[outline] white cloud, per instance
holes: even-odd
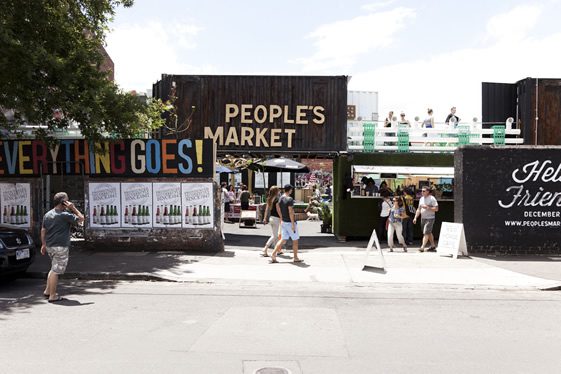
[[[159,79],[162,73],[177,74],[214,73],[214,67],[208,66],[196,67],[181,60],[180,55],[181,50],[194,50],[196,46],[196,37],[202,29],[198,26],[173,22],[165,25],[159,22],[150,22],[146,24],[126,24],[114,29],[107,37],[107,50],[114,62],[116,82],[125,90],[133,90],[144,91]]]
[[[170,30],[172,30],[174,35],[177,39],[178,45],[181,47],[188,49],[194,49],[197,45],[194,37],[198,35],[198,33],[204,29],[196,25],[175,23],[171,25]]]
[[[395,3],[396,0],[387,0],[385,1],[381,1],[373,3],[368,4],[361,6],[361,10],[362,9],[369,12],[373,12],[386,7],[394,3]]]
[[[529,34],[532,25],[539,21],[539,12],[530,7],[519,7],[510,12],[490,18],[488,28],[491,42],[480,48],[466,48],[437,55],[427,59],[420,59],[398,64],[385,66],[371,71],[354,73],[348,89],[357,90],[374,90],[379,92],[379,113],[383,119],[389,110],[399,111],[404,110],[411,121],[416,116],[424,118],[428,107],[433,107],[436,121],[443,121],[448,113],[451,106],[457,106],[458,114],[462,119],[470,121],[474,116],[481,120],[481,82],[490,82],[514,83],[527,77],[554,77],[559,75],[558,62],[561,58],[561,33],[552,34],[546,37],[534,38]],[[501,24],[509,25],[520,17],[520,9],[524,9],[526,16],[530,16],[529,26],[522,27],[524,32],[517,32],[514,39],[506,33],[501,33]],[[515,23],[512,28],[520,26]]]
[[[415,17],[414,9],[400,7],[389,11],[369,14],[348,20],[339,21],[321,26],[308,35],[308,38],[314,39],[315,52],[312,56],[298,59],[291,61],[302,65],[303,71],[323,71],[336,69],[347,70],[352,66],[359,56],[378,48],[388,47],[394,40],[395,34],[403,28],[407,20]]]
[[[490,19],[487,25],[487,35],[488,39],[500,41],[517,41],[523,39],[528,33],[537,23],[542,11],[542,7],[537,5],[520,5],[506,13],[495,16]]]

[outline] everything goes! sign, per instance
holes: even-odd
[[[55,175],[78,175],[83,173],[90,176],[117,177],[144,177],[148,176],[187,177],[212,177],[214,168],[214,145],[212,140],[168,139],[142,139],[107,141],[94,144],[80,138],[70,140],[63,140],[50,147],[44,142],[39,140],[0,140],[0,177],[28,177],[48,174]]]

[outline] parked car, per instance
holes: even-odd
[[[0,225],[0,276],[18,274],[23,274],[32,263],[36,255],[35,246],[32,238],[26,230]]]

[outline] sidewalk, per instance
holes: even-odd
[[[366,242],[338,243],[332,235],[315,234],[315,223],[301,224],[302,244],[307,244],[300,252],[304,263],[292,264],[290,252],[278,258],[280,263],[271,265],[268,258],[259,256],[270,229],[261,226],[257,229],[240,229],[235,225],[226,225],[226,251],[216,254],[209,254],[174,252],[148,252],[92,251],[75,244],[71,250],[70,261],[65,278],[133,280],[163,280],[185,282],[247,281],[252,282],[301,282],[307,284],[342,284],[362,286],[377,285],[470,288],[523,290],[554,289],[561,286],[561,261],[549,260],[533,261],[532,271],[537,274],[560,275],[559,278],[546,279],[528,271],[524,274],[503,268],[502,263],[512,267],[517,261],[500,261],[496,259],[460,258],[456,260],[433,253],[416,253],[416,247],[411,247],[409,253],[384,253],[386,264],[385,270],[376,269],[382,265],[378,252],[373,251],[367,260],[365,253]],[[47,256],[38,255],[29,272],[31,277],[45,277],[51,264]],[[363,271],[365,264],[370,266]]]

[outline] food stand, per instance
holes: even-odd
[[[418,206],[419,190],[424,185],[431,185],[437,189],[435,194],[439,203],[439,210],[434,232],[438,236],[441,222],[445,221],[454,222],[453,197],[454,156],[450,154],[434,153],[419,154],[405,153],[356,153],[352,154],[342,154],[334,160],[334,234],[341,240],[356,237],[369,237],[378,223],[379,218],[381,197],[375,192],[367,195],[361,181],[363,177],[372,178],[378,187],[383,180],[395,192],[404,188],[414,188],[416,197],[415,206]],[[420,226],[416,225],[414,232],[415,239],[421,238]]]
[[[353,187],[351,191],[351,198],[379,198],[379,193],[368,191],[367,186],[362,182],[365,178],[373,180],[377,189],[384,181],[390,190],[398,194],[406,189],[410,189],[418,200],[421,196],[420,190],[426,186],[430,187],[434,192],[435,197],[440,201],[449,200],[453,200],[454,171],[453,167],[400,166],[353,165],[352,169]]]

